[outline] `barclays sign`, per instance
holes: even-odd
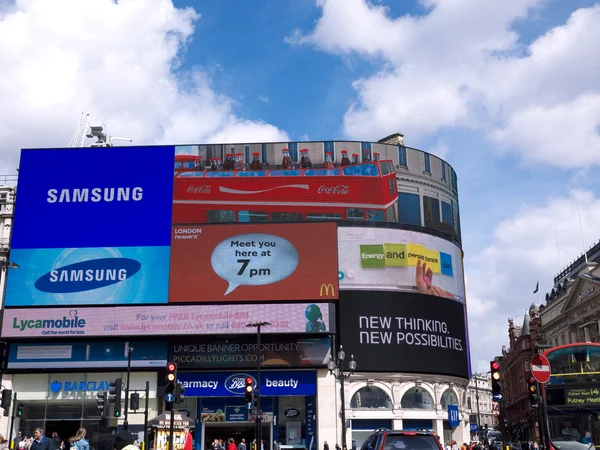
[[[51,392],[57,394],[60,392],[64,392],[68,393],[73,392],[90,392],[109,391],[109,381],[66,381],[62,382],[57,380],[50,382],[49,388]]]
[[[185,389],[185,397],[240,397],[244,395],[246,377],[253,377],[255,388],[257,388],[256,376],[255,372],[242,373],[238,372],[179,372],[178,381]],[[304,371],[261,371],[260,393],[264,396],[299,396],[316,395],[316,373],[313,369]]]

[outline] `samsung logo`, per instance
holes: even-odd
[[[141,269],[141,265],[138,261],[127,258],[104,258],[76,263],[52,270],[39,278],[35,283],[35,288],[40,291],[50,293],[68,293],[88,291],[100,288],[121,282],[133,276]]]
[[[47,193],[47,203],[68,203],[99,202],[111,202],[140,201],[143,197],[143,187],[118,187],[116,188],[99,188],[49,189]]]

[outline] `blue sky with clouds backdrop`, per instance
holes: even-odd
[[[600,184],[597,176],[600,159],[600,3],[587,0],[267,0],[121,0],[0,0],[0,173],[15,173],[20,147],[65,146],[75,131],[81,110],[90,109],[94,119],[104,120],[111,135],[132,137],[135,144],[344,139],[375,140],[394,132],[405,133],[405,143],[445,158],[458,173],[473,365],[477,371],[487,370],[488,361],[507,343],[507,317],[521,320],[525,309],[551,289],[553,275],[583,252],[577,207],[579,201],[587,246],[600,239]],[[531,294],[539,278],[541,295]]]

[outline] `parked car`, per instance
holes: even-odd
[[[397,430],[381,429],[377,429],[367,437],[361,447],[361,450],[443,450],[439,441],[432,432],[428,431]]]

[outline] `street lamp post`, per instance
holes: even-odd
[[[346,427],[345,404],[345,394],[344,381],[350,377],[356,371],[356,362],[352,354],[348,363],[348,365],[350,372],[344,373],[343,365],[345,358],[345,353],[341,345],[335,360],[332,356],[327,366],[330,373],[334,378],[340,382],[341,394],[341,411],[342,433],[342,449],[347,450],[346,439]]]
[[[260,399],[261,395],[261,376],[260,372],[261,368],[261,326],[271,326],[270,322],[260,321],[262,322],[250,323],[245,326],[257,329],[257,375],[256,380],[257,386],[255,390],[256,410],[256,445],[255,450],[262,450],[261,446],[262,436],[262,419]]]
[[[478,377],[485,377],[489,372],[490,371],[483,373],[477,373],[473,374],[473,378],[475,382],[476,401],[477,405],[477,421],[478,435],[480,439],[482,437],[481,424],[480,409],[479,398]]]

